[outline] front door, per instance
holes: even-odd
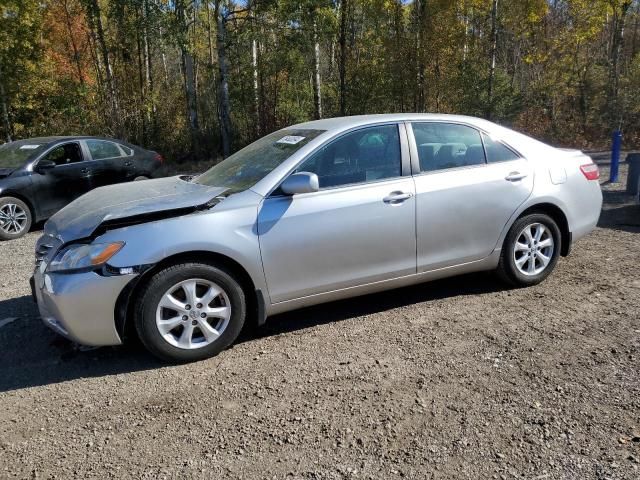
[[[410,176],[402,176],[402,157],[398,124],[363,128],[347,133],[321,148],[302,163],[296,171],[306,171],[318,174],[320,188],[318,192],[289,196],[282,195],[277,192],[263,201],[258,216],[258,225],[261,253],[271,300],[275,303],[412,274],[416,272],[415,207],[415,192],[413,180]]]
[[[34,172],[32,179],[37,198],[42,208],[43,216],[49,216],[59,210],[78,197],[91,189],[91,184],[90,180],[92,175],[90,162],[84,160],[79,142],[69,142],[56,146],[39,160],[46,160],[56,162],[56,167],[41,173]]]
[[[433,122],[412,124],[415,141],[413,152],[418,157],[419,171],[415,176],[417,200],[416,208],[417,228],[417,267],[420,272],[476,261],[485,258],[493,251],[506,224],[517,209],[529,196],[533,188],[533,172],[527,161],[499,142],[495,142],[474,128],[465,125]]]

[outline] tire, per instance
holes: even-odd
[[[30,208],[21,200],[13,197],[4,197],[0,199],[0,240],[10,240],[19,238],[26,234],[30,229],[32,224],[32,216]]]
[[[546,214],[534,213],[518,219],[509,230],[504,242],[497,271],[500,278],[513,286],[524,287],[538,284],[549,276],[557,263],[561,250],[561,232],[554,220]],[[543,232],[538,236],[538,231]],[[539,226],[544,227],[539,230]]]
[[[182,363],[201,360],[215,356],[234,342],[238,336],[245,322],[247,309],[245,293],[240,285],[229,272],[211,265],[195,263],[181,263],[166,268],[156,273],[142,289],[136,307],[134,320],[137,333],[139,338],[148,351],[160,359],[174,363]]]

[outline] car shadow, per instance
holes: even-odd
[[[333,302],[284,313],[269,318],[264,326],[246,332],[239,338],[238,343],[281,334],[377,313],[383,312],[410,305],[433,301],[446,298],[499,292],[511,288],[502,282],[491,272],[478,272],[419,284]]]
[[[64,339],[48,329],[40,320],[35,305],[29,296],[0,301],[0,312],[8,312],[10,323],[3,326],[0,317],[0,392],[58,383],[81,378],[90,378],[159,368],[167,365],[153,358],[136,342],[120,347],[108,347],[86,350]],[[270,317],[264,327],[245,329],[236,343],[251,342],[262,338],[394,309],[402,306],[462,295],[474,295],[499,291],[507,288],[490,274],[476,273],[422,284],[320,305]]]
[[[156,368],[163,365],[134,345],[114,348],[85,349],[59,336],[45,326],[40,319],[36,306],[29,295],[0,301],[0,369],[0,392],[58,383],[84,377],[95,377]]]

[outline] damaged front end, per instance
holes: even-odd
[[[188,177],[178,176],[109,186],[96,189],[75,200],[50,218],[45,225],[45,234],[56,237],[65,244],[83,239],[92,239],[110,230],[189,214],[198,211],[210,209],[222,200],[226,189],[221,187],[211,187],[190,182]]]
[[[100,323],[112,325],[111,329],[102,333],[100,343],[105,344],[117,344],[128,336],[125,327],[130,299],[140,281],[153,267],[154,263],[133,263],[114,267],[105,254],[110,246],[118,244],[123,248],[126,242],[103,240],[104,235],[111,231],[147,223],[189,215],[212,208],[224,199],[225,188],[210,187],[192,183],[181,177],[173,177],[109,186],[94,190],[76,200],[49,219],[45,226],[44,234],[36,244],[36,266],[32,282],[33,292],[44,319],[48,319],[48,325],[59,333],[75,341],[88,344],[81,328],[75,324],[65,323],[65,319],[80,317],[65,302],[67,285],[73,284],[75,290],[89,292],[82,285],[90,285],[92,293],[109,299],[110,307],[101,314],[112,320]],[[91,256],[91,251],[96,248],[95,258]]]

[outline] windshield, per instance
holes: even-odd
[[[43,150],[46,144],[42,143],[34,143],[27,140],[23,140],[0,145],[0,168],[17,168],[23,165],[33,156]]]
[[[275,132],[260,139],[237,152],[193,180],[196,183],[212,186],[226,187],[229,193],[236,193],[250,188],[297,151],[312,140],[324,132],[324,130],[308,130],[290,129]]]

